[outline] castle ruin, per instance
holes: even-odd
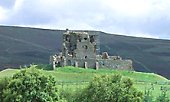
[[[132,61],[130,60],[121,60],[123,59],[119,56],[109,56],[107,52],[103,52],[102,55],[98,55],[100,54],[96,53],[100,51],[98,42],[99,38],[97,37],[100,35],[93,34],[89,34],[85,32],[77,32],[66,30],[66,31],[63,35],[63,41],[62,48],[62,52],[53,56],[51,56],[50,61],[51,65],[52,63],[53,69],[54,69],[58,67],[71,66],[86,68],[95,68],[93,69],[105,68],[122,69],[129,70],[133,70],[132,65]]]

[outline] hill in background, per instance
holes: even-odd
[[[33,64],[31,63],[38,64],[48,64],[49,62],[49,56],[53,54],[57,53],[61,51],[62,39],[62,35],[64,31],[60,30],[53,30],[41,29],[22,27],[18,27],[0,26],[0,66],[1,70],[7,68],[11,67],[13,68],[26,65]],[[90,33],[95,33],[100,35],[100,53],[104,51],[106,51],[111,55],[118,55],[124,58],[125,59],[132,59],[133,61],[133,65],[135,70],[140,71],[151,72],[160,74],[168,78],[170,78],[170,69],[169,71],[170,65],[170,41],[168,40],[153,39],[143,38],[124,36],[112,34],[108,34],[103,32],[97,31],[86,31]]]

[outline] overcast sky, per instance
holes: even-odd
[[[52,29],[64,29],[68,28],[73,30],[74,29],[99,30],[110,33],[132,36],[146,37],[166,39],[170,39],[170,0],[0,0],[0,25],[14,25],[34,27]]]

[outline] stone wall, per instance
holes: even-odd
[[[72,66],[86,68],[84,67],[89,68],[97,69],[100,68],[109,68],[114,69],[129,70],[133,70],[132,65],[132,61],[130,60],[120,60],[104,59],[96,59],[98,60],[94,59],[82,59],[74,58],[76,59],[69,58],[71,59],[67,59],[66,64],[68,66]]]
[[[67,59],[67,65],[69,66],[73,66],[80,67],[85,68],[85,61],[87,63],[86,66],[88,68],[94,68],[95,70],[96,64],[95,65],[96,61],[95,59],[80,59],[74,58],[76,59]],[[76,65],[77,62],[77,66]]]
[[[100,59],[98,60],[99,64],[99,67],[102,68],[108,68],[119,69],[132,70],[133,70],[132,67],[132,61],[130,60],[119,60],[105,59]]]

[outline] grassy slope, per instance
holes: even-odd
[[[154,90],[152,90],[152,93],[154,97],[157,97],[160,93],[160,88],[163,86],[168,88],[168,92],[167,93],[169,97],[170,95],[170,81],[164,77],[161,76],[153,73],[134,72],[133,72],[121,70],[117,70],[103,69],[98,70],[88,69],[78,68],[67,66],[69,67],[61,68],[60,68],[55,71],[51,71],[45,72],[45,74],[54,75],[56,79],[60,82],[63,82],[65,86],[65,87],[67,91],[67,87],[69,90],[73,90],[78,87],[79,88],[83,88],[88,85],[87,81],[88,82],[92,80],[94,76],[99,75],[103,75],[108,74],[106,75],[120,74],[124,77],[128,77],[132,79],[134,82],[134,86],[138,89],[144,92],[145,89],[149,89],[153,86],[150,84],[153,84]],[[70,83],[72,84],[69,84]],[[68,85],[65,85],[66,84]]]
[[[66,66],[68,67],[60,68],[56,69],[55,71],[51,70],[49,71],[43,70],[43,73],[46,74],[55,76],[56,79],[65,82],[78,82],[87,81],[87,82],[91,81],[94,76],[97,75],[101,75],[106,74],[110,75],[115,74],[120,74],[125,77],[128,77],[137,82],[150,82],[148,83],[157,82],[165,82],[170,81],[164,77],[161,76],[153,73],[147,73],[131,71],[119,70],[102,69],[97,70],[91,69],[78,68],[70,66]],[[19,69],[6,69],[0,72],[0,78],[5,76],[7,77],[11,76],[15,73],[19,71]]]
[[[20,69],[6,69],[1,71],[0,72],[0,78],[7,77],[12,77],[12,75],[20,71],[18,70]]]
[[[103,75],[108,74],[106,75],[120,74],[124,77],[128,77],[132,79],[134,82],[135,87],[144,92],[145,89],[150,89],[152,87],[151,84],[151,83],[153,84],[155,89],[153,90],[152,91],[153,96],[157,97],[160,93],[160,87],[163,86],[168,88],[169,90],[167,94],[170,96],[170,89],[169,80],[159,75],[152,73],[150,73],[134,72],[119,70],[101,69],[100,70],[86,69],[72,67],[68,66],[69,67],[61,68],[57,69],[57,71],[48,71],[48,73],[45,72],[45,74],[54,75],[57,80],[61,82],[75,83],[73,84],[67,84],[65,88],[72,89],[72,90],[76,88],[78,85],[78,88],[83,88],[87,85],[89,85],[86,83],[92,80],[94,76],[99,75]]]
[[[101,75],[108,74],[106,75],[120,74],[124,77],[128,77],[132,79],[134,82],[135,87],[143,91],[152,87],[151,84],[151,82],[154,86],[153,94],[154,96],[158,96],[160,93],[160,87],[163,86],[169,88],[168,95],[170,95],[170,81],[167,79],[159,75],[151,73],[133,72],[117,70],[113,70],[103,69],[98,70],[88,69],[78,68],[67,66],[69,67],[62,68],[58,68],[58,69],[54,71],[50,71],[42,70],[42,72],[46,75],[50,75],[54,76],[59,83],[60,85],[63,84],[62,87],[63,89],[63,87],[70,90],[76,90],[76,88],[83,88],[87,86],[89,81],[91,81],[95,75]],[[11,76],[15,73],[19,71],[19,69],[7,69],[0,72],[0,78],[6,77],[10,77]]]
[[[38,64],[43,63],[41,64],[45,64],[49,63],[49,56],[58,52],[61,51],[62,39],[62,33],[65,31],[57,30],[33,29],[34,28],[13,27],[0,26],[0,47],[1,45],[0,52],[0,69],[12,67],[17,67],[21,65],[28,65],[33,63]],[[169,71],[170,65],[170,41],[166,40],[147,39],[141,38],[130,37],[104,33],[103,32],[89,31],[89,33],[95,33],[100,35],[100,41],[101,47],[100,45],[101,52],[106,51],[108,51],[110,55],[119,55],[123,57],[124,58],[129,58],[133,60],[133,62],[135,70],[139,71],[152,72],[160,74],[168,78],[170,78],[170,69]]]

